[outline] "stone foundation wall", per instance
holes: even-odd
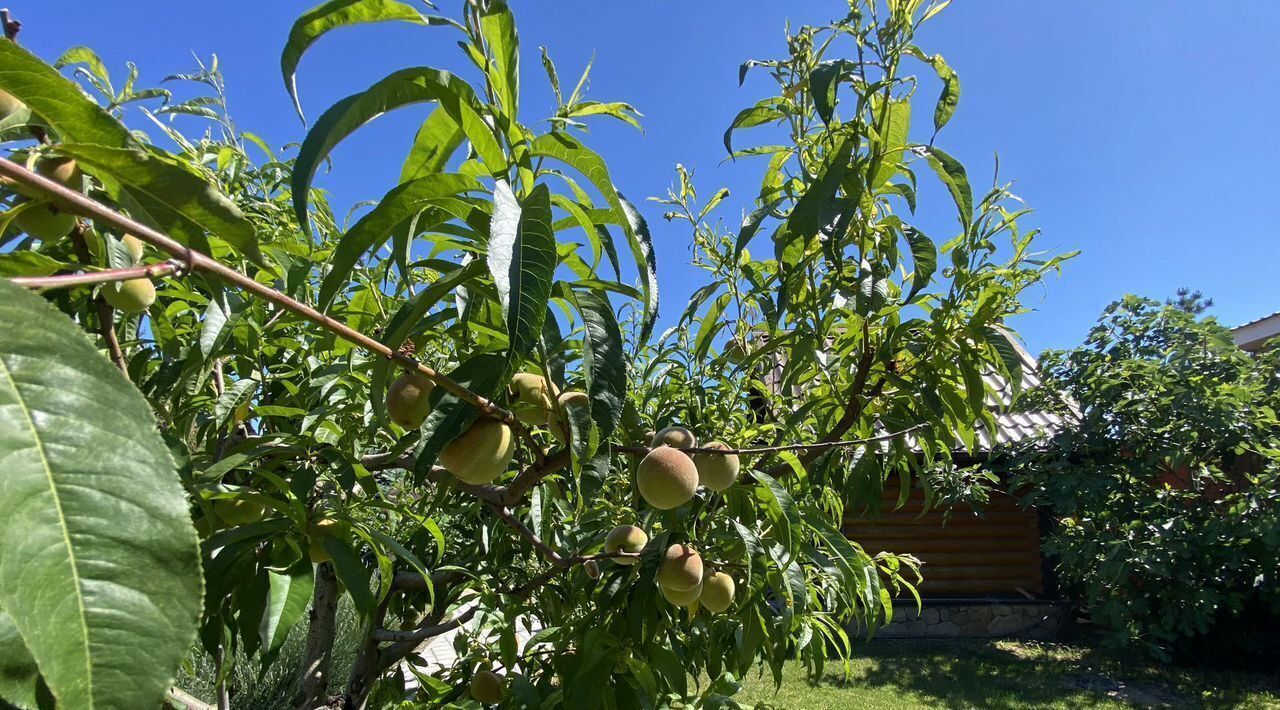
[[[914,604],[895,604],[893,622],[875,632],[878,637],[1012,637],[1039,639],[1055,639],[1063,629],[1066,618],[1066,609],[1061,603],[1047,602],[1019,602],[1001,603],[956,601],[958,602],[928,604],[918,613]]]

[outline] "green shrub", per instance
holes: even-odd
[[[1078,423],[1046,441],[1031,442],[1005,454],[1000,463],[1026,501],[1053,512],[1058,522],[1045,541],[1045,550],[1055,558],[1061,582],[1106,632],[1106,644],[1163,658],[1218,664],[1268,655],[1266,649],[1241,645],[1251,634],[1236,634],[1243,620],[1254,628],[1274,622],[1280,603],[1276,582],[1280,543],[1280,514],[1275,505],[1280,468],[1277,419],[1280,349],[1254,357],[1236,348],[1227,329],[1189,308],[1128,296],[1107,308],[1081,348],[1045,354],[1042,364],[1046,382],[1034,406],[1078,407]]]
[[[274,662],[264,665],[260,656],[237,651],[227,682],[232,707],[236,710],[273,710],[291,706],[298,688],[307,630],[306,624],[298,624],[292,630]],[[338,607],[330,675],[329,694],[340,693],[354,663],[361,630],[358,618],[348,599],[344,598]],[[215,704],[218,663],[197,643],[182,666],[176,685],[196,697]]]

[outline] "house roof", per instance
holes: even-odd
[[[1005,378],[995,373],[988,373],[982,377],[988,389],[987,406],[996,412],[997,429],[994,443],[985,426],[978,426],[978,447],[984,451],[989,451],[996,445],[1004,445],[1018,442],[1042,434],[1052,435],[1061,430],[1069,420],[1063,416],[1049,411],[1036,411],[1022,412],[1010,411],[1013,401],[1013,388]],[[1022,391],[1033,389],[1042,385],[1038,362],[1010,332],[1004,330],[1004,334],[1018,355],[1022,365]],[[1078,416],[1074,404],[1068,403],[1070,410]]]
[[[1280,311],[1268,315],[1236,327],[1231,330],[1236,344],[1242,349],[1251,352],[1258,352],[1267,341],[1275,337],[1280,337]]]

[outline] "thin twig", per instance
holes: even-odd
[[[506,423],[524,435],[528,429],[509,412],[488,399],[477,394],[443,374],[423,364],[283,293],[256,281],[201,252],[185,246],[156,230],[121,214],[75,191],[35,173],[15,161],[0,161],[0,174],[36,191],[52,196],[59,205],[66,205],[75,212],[133,235],[167,253],[180,258],[193,269],[209,273],[297,315],[352,343],[392,361],[405,370],[417,371],[451,394],[479,409],[483,414]]]
[[[584,564],[589,561],[594,561],[623,558],[630,558],[639,559],[642,553],[634,553],[620,551],[611,553],[600,553],[588,555],[578,555],[568,558],[563,558],[562,563],[546,570],[519,587],[505,592],[506,594],[519,598],[527,597],[534,591],[543,586],[559,574],[570,569],[575,566]]]
[[[55,289],[132,280],[140,278],[155,278],[180,272],[183,266],[179,261],[168,261],[151,265],[91,272],[81,272],[42,277],[14,277],[8,279],[12,284],[32,289]]]
[[[184,706],[187,710],[214,710],[214,706],[203,701],[175,686],[170,688],[166,692],[166,699],[179,703]]]
[[[927,427],[928,423],[922,423],[901,430],[866,438],[774,446],[728,449],[697,447],[681,448],[677,449],[688,454],[731,455],[751,455],[795,451],[818,451],[877,443],[894,439]],[[653,449],[649,447],[627,446],[618,446],[611,449],[615,452],[636,455],[645,455]]]

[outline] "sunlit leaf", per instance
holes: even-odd
[[[71,143],[59,145],[59,152],[75,158],[85,170],[101,178],[114,199],[136,206],[142,212],[132,215],[139,221],[150,224],[186,246],[207,250],[205,235],[211,235],[223,240],[251,260],[262,263],[253,226],[232,200],[207,181],[173,159],[154,150]]]
[[[0,286],[0,419],[0,537],[6,541],[0,560],[0,601],[62,707],[156,707],[194,638],[202,588],[197,542],[175,466],[145,399],[86,337],[82,330],[42,299],[4,281]]]
[[[319,289],[318,307],[324,309],[328,307],[339,290],[349,284],[352,269],[365,254],[382,246],[396,229],[405,229],[414,216],[429,208],[433,200],[481,190],[483,185],[471,177],[450,173],[434,173],[397,186],[390,191],[367,213],[341,237],[329,260],[330,268]],[[431,224],[445,220],[445,215],[439,215]]]
[[[436,102],[463,131],[491,174],[498,175],[505,173],[507,164],[502,148],[482,116],[480,103],[473,90],[464,80],[446,71],[420,67],[394,72],[362,92],[345,98],[328,109],[309,131],[299,151],[291,181],[295,211],[300,225],[309,230],[308,204],[311,182],[320,164],[335,146],[358,128],[388,111],[417,103]]]
[[[520,363],[534,348],[541,334],[556,264],[556,254],[549,191],[545,184],[539,184],[521,205],[505,181],[498,181],[495,190],[495,202],[487,260],[505,315],[509,345],[509,360],[514,365]]]
[[[0,88],[23,102],[65,141],[87,143],[108,147],[140,147],[122,124],[92,101],[79,87],[43,61],[13,42],[0,42]]]
[[[390,21],[402,21],[424,25],[450,25],[462,29],[455,21],[442,17],[425,15],[407,3],[390,0],[329,0],[303,13],[293,25],[281,57],[281,69],[286,87],[300,118],[304,116],[298,96],[295,76],[298,64],[306,50],[323,35],[333,30],[354,25]]]

